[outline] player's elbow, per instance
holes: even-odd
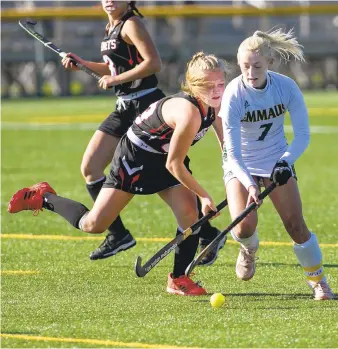
[[[166,169],[176,178],[180,171],[179,169],[180,167],[177,161],[171,160],[167,160],[166,165]]]
[[[168,161],[166,163],[166,169],[172,174],[173,174],[175,167],[176,166],[172,163],[174,162]]]
[[[309,146],[310,140],[310,133],[306,133],[302,134],[298,136],[299,140],[299,142],[304,148],[305,149]]]
[[[160,57],[157,58],[152,61],[152,69],[153,73],[157,73],[161,71],[162,67],[162,62]]]

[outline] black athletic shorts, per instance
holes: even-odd
[[[166,168],[167,155],[152,153],[144,150],[133,144],[125,134],[121,139],[114,154],[110,171],[103,186],[105,188],[115,188],[127,192],[140,195],[145,195],[157,193],[163,190],[181,184]],[[190,160],[188,155],[183,162],[190,173],[189,164]]]
[[[122,108],[111,113],[101,124],[98,129],[99,130],[107,134],[121,138],[127,131],[132,124],[136,117],[149,107],[149,105],[165,97],[164,93],[160,89],[156,89],[156,90],[150,93],[139,98],[128,101],[124,101],[126,109]]]

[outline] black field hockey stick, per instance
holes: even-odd
[[[178,235],[166,245],[162,248],[154,255],[141,267],[142,258],[139,256],[137,257],[135,265],[135,272],[138,277],[144,277],[152,269],[182,242],[187,239],[190,235],[204,224],[218,212],[224,208],[228,204],[226,199],[220,203],[216,208],[217,211],[211,211],[206,215],[201,218],[190,227],[185,230],[180,234]]]
[[[208,245],[203,249],[200,253],[188,266],[185,271],[185,275],[189,276],[194,268],[198,265],[202,258],[211,250],[218,245],[220,241],[224,238],[229,231],[230,231],[239,223],[251,212],[257,207],[256,202],[252,202],[245,210],[243,210],[239,216],[221,233]],[[277,184],[273,183],[268,187],[257,197],[262,200],[274,190]]]
[[[19,25],[27,32],[32,36],[43,44],[43,45],[59,55],[59,56],[63,58],[68,55],[66,54],[68,53],[64,52],[49,40],[37,32],[35,31],[34,27],[37,23],[36,21],[32,20],[19,20]],[[79,69],[92,76],[97,80],[101,80],[101,76],[77,61],[72,57],[70,57],[72,61],[76,66]]]

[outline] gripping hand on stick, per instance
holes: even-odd
[[[211,197],[207,196],[205,197],[200,197],[201,205],[201,210],[204,216],[206,216],[209,212],[214,211],[212,212],[217,212],[211,219],[213,219],[218,216],[219,216],[220,213],[218,212],[217,211],[216,205],[215,204]]]
[[[61,62],[65,69],[75,70],[74,71],[78,70],[80,69],[76,66],[75,61],[81,64],[85,65],[85,61],[75,54],[71,53],[67,53],[67,55],[63,57]]]
[[[270,178],[271,182],[272,181],[277,185],[282,186],[280,185],[285,185],[288,181],[291,176],[292,178],[292,171],[290,167],[286,161],[284,160],[278,160],[273,169]]]
[[[251,185],[250,187],[249,185],[248,191],[249,195],[248,196],[247,203],[246,207],[247,207],[253,202],[255,202],[257,204],[257,208],[256,209],[262,204],[262,200],[260,199],[259,198],[260,191],[257,185]]]

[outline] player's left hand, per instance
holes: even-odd
[[[284,160],[278,160],[273,169],[270,178],[271,182],[272,181],[277,185],[285,185],[288,181],[291,176],[292,178],[292,171],[290,167],[286,161]]]
[[[115,85],[115,77],[110,75],[105,75],[101,77],[101,78],[98,82],[99,87],[100,87],[106,90],[107,89],[110,87]]]

